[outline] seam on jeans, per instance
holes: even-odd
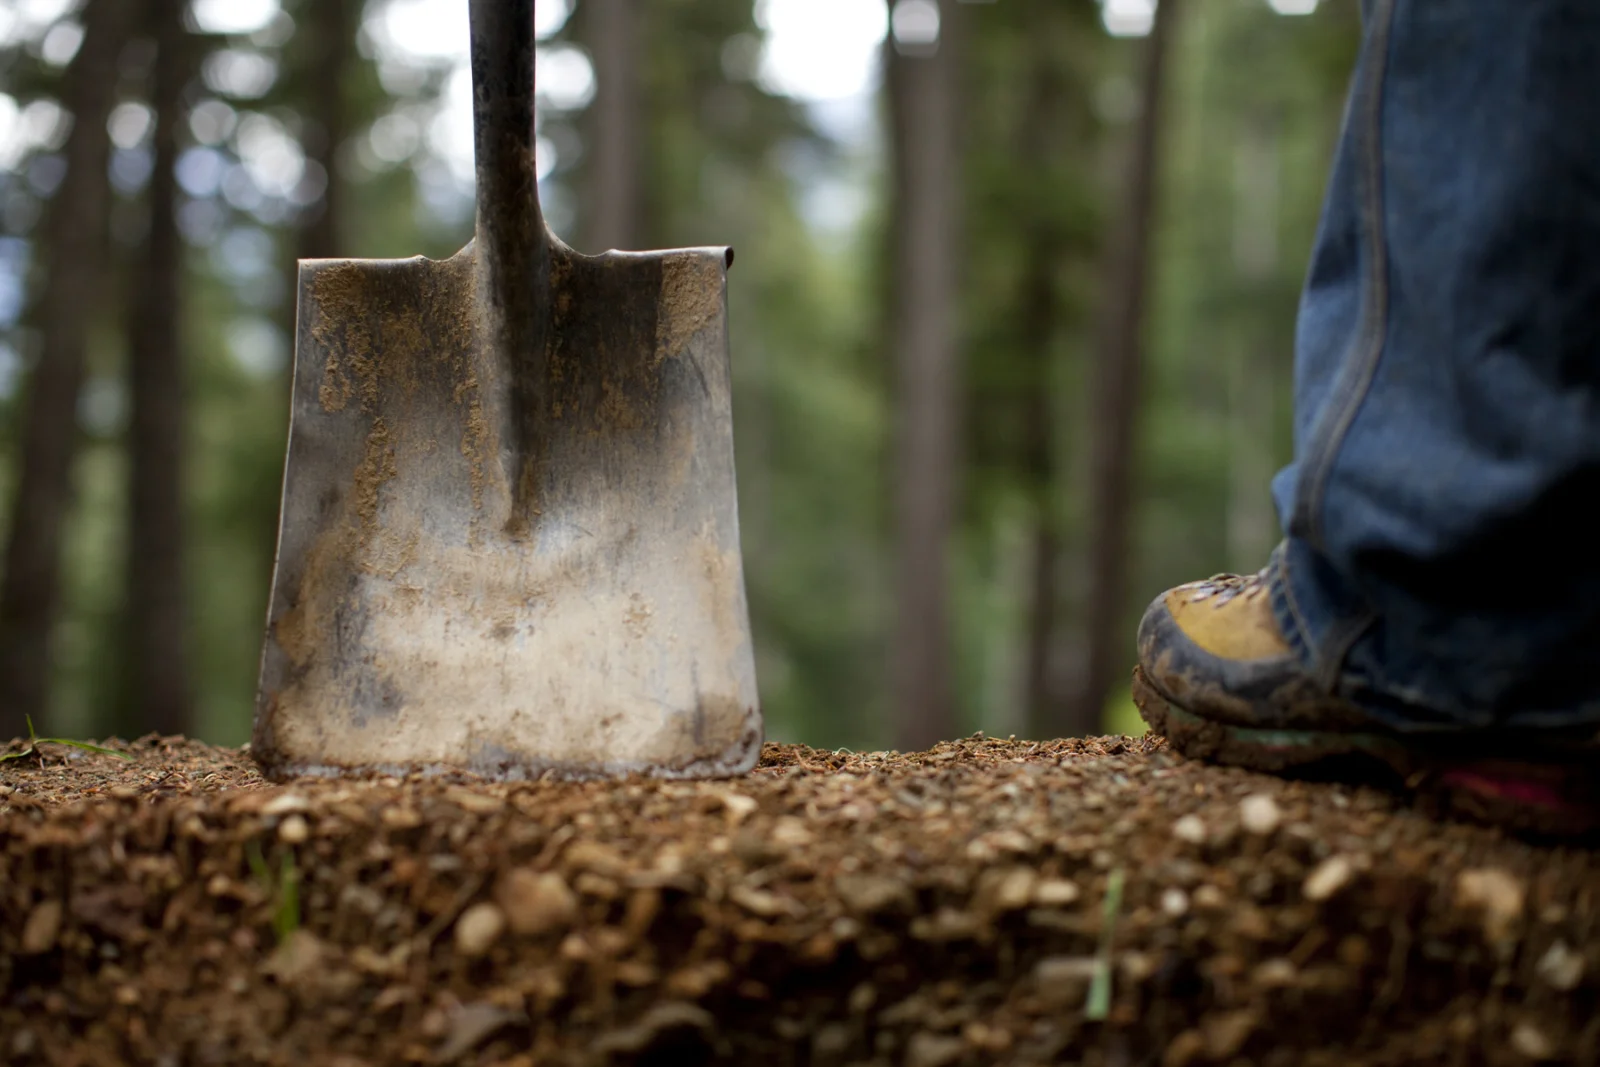
[[[1307,449],[1308,467],[1297,494],[1296,517],[1308,545],[1325,552],[1323,499],[1335,460],[1374,380],[1387,332],[1388,269],[1383,211],[1382,113],[1391,26],[1397,0],[1377,0],[1376,16],[1372,21],[1372,56],[1367,71],[1360,138],[1366,242],[1370,263],[1369,280],[1363,303],[1361,330],[1338,376],[1330,403],[1315,429]]]
[[[1369,610],[1357,615],[1341,620],[1332,626],[1323,641],[1327,650],[1314,677],[1315,684],[1325,692],[1331,695],[1336,694],[1346,660],[1353,646],[1377,621],[1379,616],[1376,611]]]
[[[1315,686],[1325,693],[1334,694],[1346,660],[1353,645],[1378,619],[1378,612],[1369,609],[1356,615],[1337,620],[1332,624],[1320,642],[1313,642],[1304,611],[1300,606],[1293,587],[1287,540],[1274,553],[1274,579],[1272,583],[1281,593],[1283,604],[1290,616],[1296,632],[1284,636],[1304,651],[1310,660],[1310,675]]]
[[[1290,614],[1296,633],[1288,636],[1311,658],[1312,674],[1316,675],[1320,662],[1320,655],[1310,639],[1310,629],[1295,597],[1289,575],[1288,541],[1281,543],[1276,553],[1275,583],[1282,594],[1284,604]]]

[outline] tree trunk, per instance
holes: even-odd
[[[129,356],[131,415],[129,438],[131,485],[127,573],[129,682],[126,730],[133,736],[152,730],[166,735],[192,731],[192,698],[189,675],[184,539],[184,406],[182,321],[180,302],[183,250],[176,219],[178,191],[174,175],[185,112],[183,96],[194,70],[195,45],[183,27],[184,0],[148,0],[151,36],[157,46],[152,102],[155,113],[153,140],[154,163],[148,190],[149,225],[130,315]]]
[[[958,732],[952,686],[948,564],[953,522],[958,456],[958,202],[960,162],[957,145],[959,42],[955,2],[943,0],[939,45],[932,55],[903,55],[892,41],[886,45],[894,161],[893,254],[893,343],[897,412],[894,452],[895,535],[897,550],[896,612],[891,643],[891,700],[895,745],[904,750],[921,749]]]
[[[1115,677],[1132,664],[1133,640],[1123,629],[1131,516],[1131,478],[1142,364],[1142,330],[1149,276],[1149,251],[1160,157],[1161,110],[1165,64],[1178,0],[1161,0],[1151,33],[1144,43],[1139,95],[1141,103],[1127,171],[1126,196],[1111,244],[1103,321],[1094,374],[1090,482],[1090,534],[1086,672],[1072,708],[1071,731],[1084,734],[1101,731],[1105,704]]]
[[[1034,737],[1056,737],[1071,733],[1055,670],[1061,543],[1053,497],[1058,489],[1052,355],[1063,316],[1055,279],[1066,245],[1051,211],[1043,210],[1027,221],[1018,337],[1029,374],[1022,403],[1023,468],[1035,512],[1028,559],[1030,600],[1027,608],[1024,647],[1024,708],[1027,732]],[[1060,49],[1051,47],[1048,24],[1040,23],[1040,36],[1029,49],[1028,106],[1018,132],[1017,159],[1038,178],[1033,187],[1043,190],[1062,137],[1062,105],[1068,91],[1062,77],[1064,62]]]
[[[582,236],[589,252],[598,253],[612,249],[633,250],[641,244],[641,166],[638,76],[639,48],[635,0],[583,0],[583,32],[592,56],[597,89],[589,111],[589,186],[591,193]]]
[[[1052,669],[1055,640],[1060,542],[1052,499],[1057,482],[1054,446],[1050,354],[1056,332],[1058,307],[1053,281],[1056,253],[1052,237],[1041,229],[1029,242],[1027,269],[1023,281],[1021,337],[1032,374],[1024,404],[1024,464],[1034,508],[1025,654],[1025,709],[1028,732],[1033,737],[1058,737],[1069,732]]]
[[[304,5],[307,59],[307,105],[301,113],[316,120],[313,135],[306,138],[307,156],[323,168],[327,179],[318,210],[301,230],[296,250],[297,258],[330,258],[346,254],[342,236],[342,196],[337,174],[337,151],[349,134],[349,114],[344,85],[355,43],[356,22],[361,8],[359,0],[315,0]],[[298,267],[291,272],[291,292],[298,279]]]
[[[19,478],[5,553],[5,574],[0,586],[0,738],[22,734],[27,716],[42,726],[47,706],[52,658],[52,632],[58,611],[60,552],[64,522],[72,494],[71,479],[78,434],[76,405],[84,376],[89,327],[103,290],[109,200],[107,118],[115,97],[118,59],[136,6],[123,0],[90,0],[81,15],[86,34],[65,78],[64,97],[74,121],[65,149],[67,172],[53,200],[43,240],[49,280],[38,312],[43,346],[28,388],[18,461]]]

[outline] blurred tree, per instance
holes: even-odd
[[[1123,625],[1129,556],[1130,514],[1134,498],[1133,453],[1136,444],[1151,247],[1160,166],[1166,62],[1180,0],[1164,0],[1157,8],[1140,63],[1137,114],[1126,166],[1125,195],[1109,238],[1106,283],[1094,372],[1090,469],[1090,513],[1086,667],[1065,724],[1070,733],[1098,733],[1109,694],[1130,659],[1131,639]]]
[[[886,45],[893,176],[891,349],[894,366],[896,424],[893,479],[897,579],[891,666],[892,723],[895,742],[901,749],[917,749],[954,736],[958,730],[951,667],[954,648],[950,623],[951,550],[959,451],[959,253],[960,159],[957,128],[961,88],[961,30],[955,1],[902,0],[894,6],[892,31]]]
[[[641,233],[642,128],[640,120],[639,29],[634,0],[583,0],[578,11],[582,40],[588,44],[594,67],[595,96],[587,111],[586,129],[593,181],[587,185],[588,197],[584,206],[582,239],[587,252],[598,253],[612,249],[639,250]]]
[[[183,251],[177,220],[179,190],[175,176],[188,89],[197,65],[200,42],[185,31],[183,0],[146,0],[146,32],[156,45],[151,102],[153,110],[153,163],[147,192],[148,222],[134,277],[127,323],[131,412],[128,440],[130,473],[126,622],[128,680],[118,732],[135,735],[152,730],[165,734],[188,733],[192,728],[191,659],[185,551],[186,503],[184,498],[185,434],[184,338],[182,289]]]
[[[60,598],[59,569],[63,525],[72,497],[71,472],[78,431],[77,408],[93,311],[104,295],[106,226],[111,198],[108,176],[109,144],[107,124],[118,82],[117,61],[138,12],[136,5],[120,0],[90,0],[82,12],[83,39],[67,73],[63,95],[74,122],[65,147],[66,173],[52,200],[42,243],[48,278],[37,319],[42,336],[41,354],[28,384],[3,582],[0,586],[0,736],[23,734],[25,716],[43,728],[46,718],[54,630]]]
[[[296,254],[299,259],[330,258],[346,254],[342,183],[338,155],[351,134],[352,116],[347,83],[356,60],[356,30],[363,6],[362,0],[314,0],[300,4],[301,23],[294,39],[295,62],[289,71],[288,92],[296,97],[301,121],[301,137],[308,163],[321,178],[321,194],[302,212]]]
[[[968,679],[967,700],[984,728],[1039,737],[1063,735],[1073,728],[1063,720],[1066,671],[1077,648],[1070,598],[1081,552],[1073,515],[1079,413],[1089,410],[1078,388],[1091,305],[1098,291],[1101,124],[1091,105],[1109,45],[1092,5],[1019,0],[982,11],[972,30],[965,178],[971,222],[966,244],[971,279],[964,308],[971,340],[964,374],[969,406],[964,514],[967,567],[960,631]],[[1003,634],[994,651],[983,650],[983,634]],[[973,588],[975,568],[990,595]]]

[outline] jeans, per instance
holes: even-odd
[[[1273,481],[1273,497],[1285,535],[1267,571],[1277,618],[1305,668],[1324,688],[1358,702],[1398,730],[1573,727],[1600,722],[1600,515],[1600,346],[1600,0],[1363,0],[1364,37],[1299,311],[1295,363],[1295,458]]]

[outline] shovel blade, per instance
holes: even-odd
[[[627,774],[688,777],[740,774],[755,765],[762,739],[737,524],[725,302],[725,249],[584,257],[559,247],[549,270],[549,325],[541,359],[500,351],[472,244],[451,260],[310,260],[301,265],[292,410],[276,563],[257,699],[253,753],[270,775],[465,771],[492,778]],[[532,365],[540,378],[532,394],[519,377]]]

